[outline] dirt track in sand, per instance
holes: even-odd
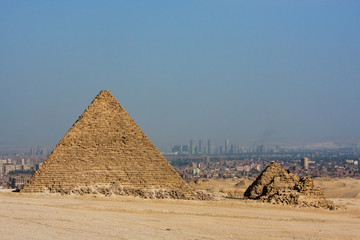
[[[206,202],[196,201],[164,200],[147,200],[129,197],[78,197],[34,194],[0,193],[0,240],[33,239],[360,239],[360,201],[356,199],[335,199],[335,202],[340,202],[348,205],[348,209],[334,211],[315,209],[294,208],[275,206],[243,200],[227,200]]]

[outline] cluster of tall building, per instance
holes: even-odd
[[[46,147],[38,146],[35,148],[36,147],[31,147],[28,153],[26,154],[29,156],[47,156],[47,151]]]
[[[234,144],[230,144],[229,138],[225,139],[224,145],[212,145],[211,140],[207,140],[206,144],[205,145],[201,139],[196,142],[194,140],[190,140],[188,144],[178,145],[172,147],[172,152],[178,154],[188,154],[192,155],[205,154],[231,154],[240,153],[244,151],[244,149]]]
[[[250,147],[246,147],[236,144],[230,142],[229,138],[224,139],[224,144],[213,145],[210,139],[206,141],[208,142],[203,142],[201,139],[197,141],[190,140],[188,144],[176,145],[171,148],[172,154],[176,155],[180,154],[181,155],[201,155],[205,154],[209,155],[218,154],[231,154],[254,153],[260,154],[267,153],[275,153],[284,152],[287,150],[277,145],[275,146],[266,147],[263,145],[255,145]],[[169,153],[169,149],[163,152],[165,154]]]

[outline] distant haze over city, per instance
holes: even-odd
[[[0,6],[0,53],[0,146],[55,146],[100,91],[106,88],[110,91],[151,140],[159,147],[187,144],[192,139],[197,143],[200,138],[205,145],[208,139],[214,144],[223,144],[227,137],[231,143],[247,146],[283,144],[287,145],[330,144],[334,143],[355,145],[360,143],[360,94],[360,2],[355,1],[152,1],[90,2],[86,1],[66,2],[27,2],[1,1]]]

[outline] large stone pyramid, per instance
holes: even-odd
[[[318,207],[332,209],[336,208],[331,201],[326,200],[323,190],[315,185],[312,179],[308,177],[302,177],[300,178],[289,170],[285,170],[277,163],[272,161],[265,169],[248,188],[244,193],[244,197],[255,199],[276,204],[281,204],[303,206]]]
[[[65,194],[78,193],[110,193],[130,195],[135,195],[152,198],[193,198],[194,193],[188,185],[182,179],[118,102],[107,89],[100,92],[59,143],[23,188],[20,192],[57,192]]]

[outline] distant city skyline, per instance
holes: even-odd
[[[188,143],[182,143],[176,144],[172,146],[159,146],[161,150],[165,153],[169,153],[170,152],[178,154],[202,155],[205,154],[235,154],[249,152],[265,153],[266,152],[276,152],[282,150],[298,150],[305,149],[309,150],[322,149],[338,149],[349,148],[359,152],[360,148],[360,141],[353,139],[347,139],[347,141],[338,139],[338,141],[332,142],[332,141],[312,143],[308,143],[304,145],[279,144],[271,143],[266,144],[262,143],[255,143],[251,145],[243,145],[235,142],[231,142],[229,138],[226,138],[223,144],[212,144],[212,142],[209,138],[207,141],[207,145],[203,147],[203,140],[201,139],[198,140],[198,144],[196,144],[197,141],[191,138]]]
[[[100,91],[106,88],[110,91],[156,146],[173,146],[193,139],[196,146],[201,138],[203,148],[209,138],[214,145],[224,145],[224,139],[229,138],[231,142],[246,146],[266,144],[302,144],[360,138],[360,114],[359,107],[360,73],[360,1],[350,1],[152,1],[90,2],[81,0],[74,2],[28,2],[0,1],[0,30],[2,34],[0,41],[0,145],[20,146],[25,145],[48,145],[55,146]]]
[[[187,142],[178,143],[171,145],[155,145],[162,152],[167,154],[171,153],[197,155],[228,154],[235,154],[251,152],[254,153],[261,153],[283,151],[298,151],[327,150],[337,150],[352,149],[355,151],[360,151],[360,139],[353,138],[343,139],[327,139],[327,141],[307,142],[304,144],[276,143],[259,143],[255,142],[251,144],[241,144],[237,142],[233,142],[227,137],[224,142],[219,141],[215,141],[208,139],[204,142],[203,139],[191,139]],[[0,145],[0,155],[5,154],[30,157],[41,156],[47,156],[55,146],[47,144],[43,145],[34,143],[27,145]]]

